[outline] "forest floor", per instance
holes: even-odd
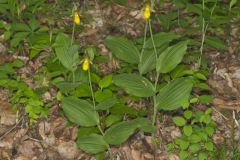
[[[50,111],[50,116],[46,119],[42,119],[32,126],[26,126],[24,117],[16,122],[16,113],[12,112],[7,90],[0,90],[0,160],[64,160],[68,159],[79,160],[95,159],[92,156],[80,151],[75,142],[77,135],[77,126],[72,126],[66,127],[67,123],[67,119],[60,115],[60,111],[59,104],[54,104]],[[240,29],[232,26],[230,31],[231,39],[228,43],[231,45],[225,53],[221,53],[216,50],[205,50],[204,55],[208,60],[211,73],[207,82],[211,88],[211,91],[214,96],[212,107],[213,113],[212,117],[218,125],[213,136],[214,143],[218,146],[223,145],[226,137],[228,146],[230,146],[230,140],[232,129],[232,123],[235,123],[235,135],[234,140],[237,141],[239,137],[240,123],[240,54],[239,45]],[[129,6],[127,7],[116,5],[106,7],[95,3],[89,3],[90,8],[87,13],[93,17],[94,22],[84,25],[85,32],[78,34],[76,38],[80,40],[82,45],[87,44],[96,45],[101,54],[112,57],[111,53],[102,42],[107,35],[124,35],[132,39],[143,36],[145,23],[142,17],[142,11],[137,1],[130,1]],[[172,113],[162,115],[161,120],[159,118],[157,122],[157,136],[161,142],[160,147],[156,148],[152,141],[151,136],[138,133],[131,137],[127,142],[120,146],[112,148],[114,157],[118,160],[149,160],[153,159],[166,160],[179,160],[179,156],[174,153],[168,153],[166,145],[175,138],[181,135],[180,129],[171,122]],[[24,77],[28,85],[35,85],[31,77],[42,64],[42,56],[29,61],[27,57],[14,55],[1,56],[1,63],[18,58],[25,60],[27,65],[17,71]],[[108,64],[100,64],[103,73],[110,73],[119,67],[118,62],[112,59]],[[44,96],[48,99],[52,98],[56,92],[54,88],[49,90]],[[0,53],[4,53],[7,46],[0,42]],[[157,24],[152,26],[154,32],[160,31],[160,26]],[[166,5],[166,10],[162,10],[163,14],[172,4]],[[177,33],[182,31],[175,28],[173,31]],[[235,120],[233,121],[233,115],[235,115]],[[197,106],[200,108],[204,106]]]

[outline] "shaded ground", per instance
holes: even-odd
[[[61,160],[69,159],[76,160],[81,160],[94,159],[89,155],[85,154],[78,149],[75,141],[77,137],[77,126],[66,127],[67,123],[66,119],[60,116],[59,111],[59,107],[57,103],[51,108],[49,119],[43,119],[29,128],[25,123],[27,120],[26,116],[18,120],[15,113],[11,112],[11,105],[8,101],[7,91],[1,89],[0,94],[0,147],[0,159],[3,160]],[[224,143],[224,138],[230,138],[231,132],[232,116],[234,111],[236,117],[235,126],[236,133],[235,140],[239,139],[239,129],[240,119],[239,115],[240,109],[240,60],[239,41],[240,33],[239,28],[231,27],[231,41],[229,41],[230,46],[227,53],[220,53],[215,50],[207,51],[204,55],[209,59],[211,74],[208,83],[211,87],[215,98],[213,105],[214,110],[213,119],[217,122],[218,126],[213,137],[216,144],[220,146]],[[144,21],[142,17],[141,5],[137,2],[131,1],[128,8],[122,6],[116,5],[110,7],[104,4],[89,3],[90,9],[86,12],[96,19],[94,23],[84,25],[85,31],[76,37],[84,44],[91,44],[95,45],[100,49],[100,53],[111,57],[111,53],[106,48],[103,42],[104,37],[109,34],[116,35],[127,35],[128,37],[135,38],[143,35],[144,25]],[[153,145],[151,137],[139,132],[133,136],[124,144],[118,147],[112,149],[115,158],[122,160],[148,160],[152,159],[167,160],[179,160],[178,154],[169,154],[166,150],[166,144],[175,138],[181,135],[180,129],[171,122],[171,115],[163,115],[162,120],[157,122],[158,130],[157,136],[162,144],[157,148]],[[24,75],[28,75],[32,71],[42,65],[41,57],[32,61],[28,61],[27,66],[18,72]],[[102,72],[109,73],[120,67],[116,61],[112,60],[107,64],[100,64]],[[47,92],[44,98],[49,98],[53,97],[55,92]],[[1,51],[4,54],[5,46],[0,43]],[[153,27],[155,31],[159,31],[159,24]],[[172,5],[166,4],[166,10]],[[7,59],[2,58],[0,64]],[[33,85],[31,80],[27,83]],[[9,59],[15,58],[11,56]],[[19,57],[24,59],[25,57]]]

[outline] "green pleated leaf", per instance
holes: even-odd
[[[112,82],[112,75],[108,75],[106,76],[101,80],[100,80],[98,84],[101,89],[106,88],[110,86]]]
[[[213,37],[207,36],[205,40],[206,45],[208,45],[210,47],[218,49],[226,49],[227,47],[225,43],[218,38],[217,37]]]
[[[96,106],[96,110],[107,110],[112,107],[117,103],[118,103],[117,99],[115,98],[111,98],[113,97],[109,98],[108,98],[104,100],[97,104],[99,105]]]
[[[126,6],[128,4],[127,1],[128,0],[114,0],[112,1],[120,5]]]
[[[77,144],[81,150],[82,150],[88,153],[95,154],[105,151],[106,151],[109,146],[105,140],[104,141],[103,136],[96,134],[90,134],[92,135],[82,137],[77,139]]]
[[[192,12],[198,14],[199,16],[202,15],[202,5],[200,4],[195,4],[187,3],[187,8],[186,8],[188,12]]]
[[[138,67],[140,74],[145,74],[149,72],[150,71],[151,71],[156,68],[156,56],[153,48],[146,48],[143,50],[141,62],[139,63]],[[168,43],[165,43],[161,45],[159,49],[158,47],[157,50],[158,55],[168,47]]]
[[[73,72],[74,71],[75,71],[77,67],[77,63],[79,62],[79,54],[78,56],[79,45],[71,45],[71,39],[68,35],[61,33],[57,36],[54,46],[57,57],[64,67]]]
[[[118,115],[114,115],[113,114],[109,115],[107,118],[106,116],[105,123],[106,127],[110,127],[111,125],[116,124],[116,123],[121,121],[123,117],[124,116]]]
[[[131,117],[137,117],[139,113],[138,112],[137,110],[132,107],[130,107],[120,103],[115,104],[112,108],[111,106],[110,110],[111,114],[121,115],[123,116],[127,114]]]
[[[106,131],[104,136],[104,140],[109,144],[115,145],[119,145],[124,142],[133,134],[137,127],[137,126],[130,122],[121,122],[114,125],[107,130]]]
[[[126,122],[120,122],[112,126],[107,130],[106,131],[104,137],[105,141],[109,144],[115,145],[119,145],[124,142],[133,134],[136,129],[139,129],[143,131],[150,132],[155,132],[155,128],[151,126],[151,121],[150,123],[149,119],[143,118],[137,118],[133,120]]]
[[[151,37],[150,38],[146,40],[146,42],[145,47],[143,51],[141,61],[138,66],[140,74],[145,74],[152,70],[156,68],[156,57],[153,46]],[[170,42],[175,39],[179,38],[179,36],[173,33],[168,33],[163,32],[153,35],[153,37],[154,43],[156,47],[158,55],[164,51],[169,45],[169,41]]]
[[[183,78],[179,78],[181,79],[176,79],[172,81],[168,84],[162,88],[160,90],[158,95],[157,96],[157,105],[159,109],[166,110],[174,110],[182,106],[182,102],[188,99],[192,90],[192,83]]]
[[[232,7],[236,4],[238,0],[231,0],[230,2],[229,9],[231,10]]]
[[[159,33],[158,33],[154,35],[153,34],[153,38],[155,46],[156,47],[160,47],[166,43],[168,44],[170,42],[175,39],[179,38],[181,36],[174,34],[176,33],[170,33],[172,32],[166,33],[167,32],[163,32]],[[153,48],[152,39],[150,38],[146,40],[146,45],[145,43],[146,48]]]
[[[149,119],[145,118],[137,118],[131,121],[131,123],[132,123],[141,131],[151,133],[155,133],[156,131],[156,127],[151,124],[152,123]]]
[[[87,100],[82,100],[75,97],[66,97],[68,98],[64,98],[62,102],[62,107],[64,112],[70,121],[77,124],[81,126],[88,127],[97,125],[99,122],[99,117],[95,110],[94,109],[93,105],[86,101]]]
[[[147,79],[141,76],[134,74],[120,74],[114,77],[113,78],[113,83],[120,87],[124,88],[126,92],[132,95],[139,97],[149,97],[154,95],[155,94],[154,87],[151,82]]]
[[[144,49],[142,56],[142,59],[138,66],[139,71],[141,75],[147,73],[149,71],[153,70],[153,69],[157,67],[155,67],[156,65],[156,57],[153,49]]]
[[[182,60],[182,59],[186,52],[187,48],[187,41],[182,41],[184,42],[180,42],[173,46],[169,47],[165,50],[163,52],[159,57],[157,60],[157,63],[156,68],[158,73],[167,73],[173,70]]]
[[[105,41],[105,42],[107,46],[118,59],[119,57],[119,59],[132,64],[138,64],[139,62],[139,56],[140,54],[138,50],[134,45],[132,42],[127,39],[122,37],[118,37],[108,36]]]
[[[59,88],[61,92],[66,93],[73,90],[78,87],[81,83],[82,82],[71,82],[63,81],[61,82],[57,82],[55,85]]]
[[[17,31],[19,31],[30,32],[31,30],[27,24],[23,23],[14,23],[12,26],[12,30]]]
[[[10,43],[11,47],[17,47],[15,46],[19,45],[20,42],[26,38],[27,38],[27,37],[29,34],[29,32],[20,32],[16,33],[13,37],[13,39],[11,39]]]

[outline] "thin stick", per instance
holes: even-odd
[[[1,136],[0,139],[1,140],[5,137],[16,128],[19,123],[24,119],[22,117],[15,125]]]
[[[215,111],[222,116],[225,120],[229,120],[229,119],[216,109],[213,107],[214,112]]]

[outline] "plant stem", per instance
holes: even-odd
[[[88,73],[89,85],[90,87],[92,98],[94,109],[97,115],[96,106],[95,100],[94,96],[92,84],[91,79],[90,68],[89,66]],[[111,160],[113,160],[113,157],[112,152],[110,147],[108,147],[108,149],[109,155]],[[104,135],[104,133],[101,127],[100,122],[97,126],[99,130],[102,135],[103,137]]]
[[[180,28],[180,8],[178,8],[178,25]]]
[[[234,118],[232,118],[231,131],[231,150],[230,157],[233,159],[235,155],[235,143],[234,145],[235,141],[234,139],[235,135],[235,130],[234,126],[235,128]]]
[[[205,5],[205,0],[202,0],[202,36],[201,43],[200,52],[200,56],[198,62],[198,70],[201,66],[201,64],[202,58],[203,50],[205,39],[205,21],[204,17],[203,13],[204,15]]]
[[[200,55],[198,63],[198,69],[201,67],[201,63],[202,59],[203,49],[205,38],[205,28],[204,30],[205,26],[205,21],[203,17],[203,19],[202,22],[203,20],[202,25],[202,37],[200,51]]]
[[[146,39],[147,31],[148,22],[146,22],[145,27],[144,38],[143,45],[140,55],[140,60],[139,64],[143,63],[142,62],[143,52],[144,52]]]
[[[73,22],[72,34],[71,39],[71,46],[72,46],[74,38],[75,30],[75,22]],[[72,72],[73,76],[73,82],[75,82],[75,72]],[[75,8],[74,10],[74,6],[72,10],[72,15],[73,15]],[[72,58],[73,58],[73,57],[72,56]]]
[[[104,133],[99,123],[97,126],[102,135],[104,136]]]
[[[152,29],[150,20],[148,21],[150,34],[154,50],[155,54],[155,58],[157,62],[158,57],[156,48],[155,43],[153,37]],[[156,97],[156,93],[153,97],[154,107],[153,105],[154,109],[153,114],[152,124],[154,127],[155,123],[157,114],[157,110]],[[154,87],[155,89],[155,93],[157,89],[157,85],[160,74],[156,71],[157,75],[156,76]]]
[[[156,95],[154,95],[153,98],[153,114],[152,125],[154,126],[156,121],[157,113],[157,108],[156,99]],[[157,51],[153,37],[152,28],[150,20],[148,21],[150,34],[151,38],[154,51],[155,55],[155,58],[157,62],[158,54],[157,56]],[[157,85],[160,74],[156,72],[157,73],[154,86],[155,92],[157,91]]]
[[[88,76],[89,82],[91,93],[93,103],[94,109],[95,110],[96,110],[96,106],[95,101],[93,90],[91,79],[90,71],[90,67],[88,70]]]
[[[73,23],[72,33],[71,42],[71,46],[73,43],[75,31],[75,23]]]
[[[205,1],[203,0],[202,3],[202,10],[203,8],[202,15],[202,37],[200,51],[200,55],[198,63],[198,70],[201,66],[202,56],[203,52],[204,44],[207,30],[210,22],[209,22],[206,24],[204,16],[203,16],[205,8]],[[217,4],[217,1],[216,1],[212,9],[210,14],[210,18],[209,18],[210,20]]]
[[[113,156],[112,151],[110,147],[108,147],[108,149],[109,155],[111,160],[113,160]],[[97,126],[103,137],[105,135],[99,123]]]
[[[108,149],[109,155],[111,160],[113,160],[113,156],[112,151],[110,147],[108,147]],[[105,135],[99,123],[97,126],[103,137]]]
[[[152,29],[150,20],[148,21],[149,27],[150,35],[152,42],[155,54],[155,57],[157,61],[158,54],[157,56],[157,51],[155,45],[155,43],[153,37]]]
[[[115,159],[113,157],[112,151],[110,147],[108,147],[108,150],[110,158],[111,160]]]
[[[153,96],[154,108],[153,117],[152,122],[152,126],[156,125],[155,124],[157,113],[157,106],[156,99],[156,95]],[[155,80],[155,86],[154,84],[155,91],[155,93],[157,89],[157,85],[160,73],[159,75],[158,72]]]
[[[90,69],[89,67],[88,72],[89,86],[90,86],[91,94],[93,103],[94,109],[97,115],[95,100],[94,96],[93,89],[91,81]],[[104,133],[102,129],[100,124],[97,125],[97,126],[102,135],[104,136]]]
[[[73,77],[73,82],[75,82],[75,71],[72,72],[73,75],[72,79]]]

